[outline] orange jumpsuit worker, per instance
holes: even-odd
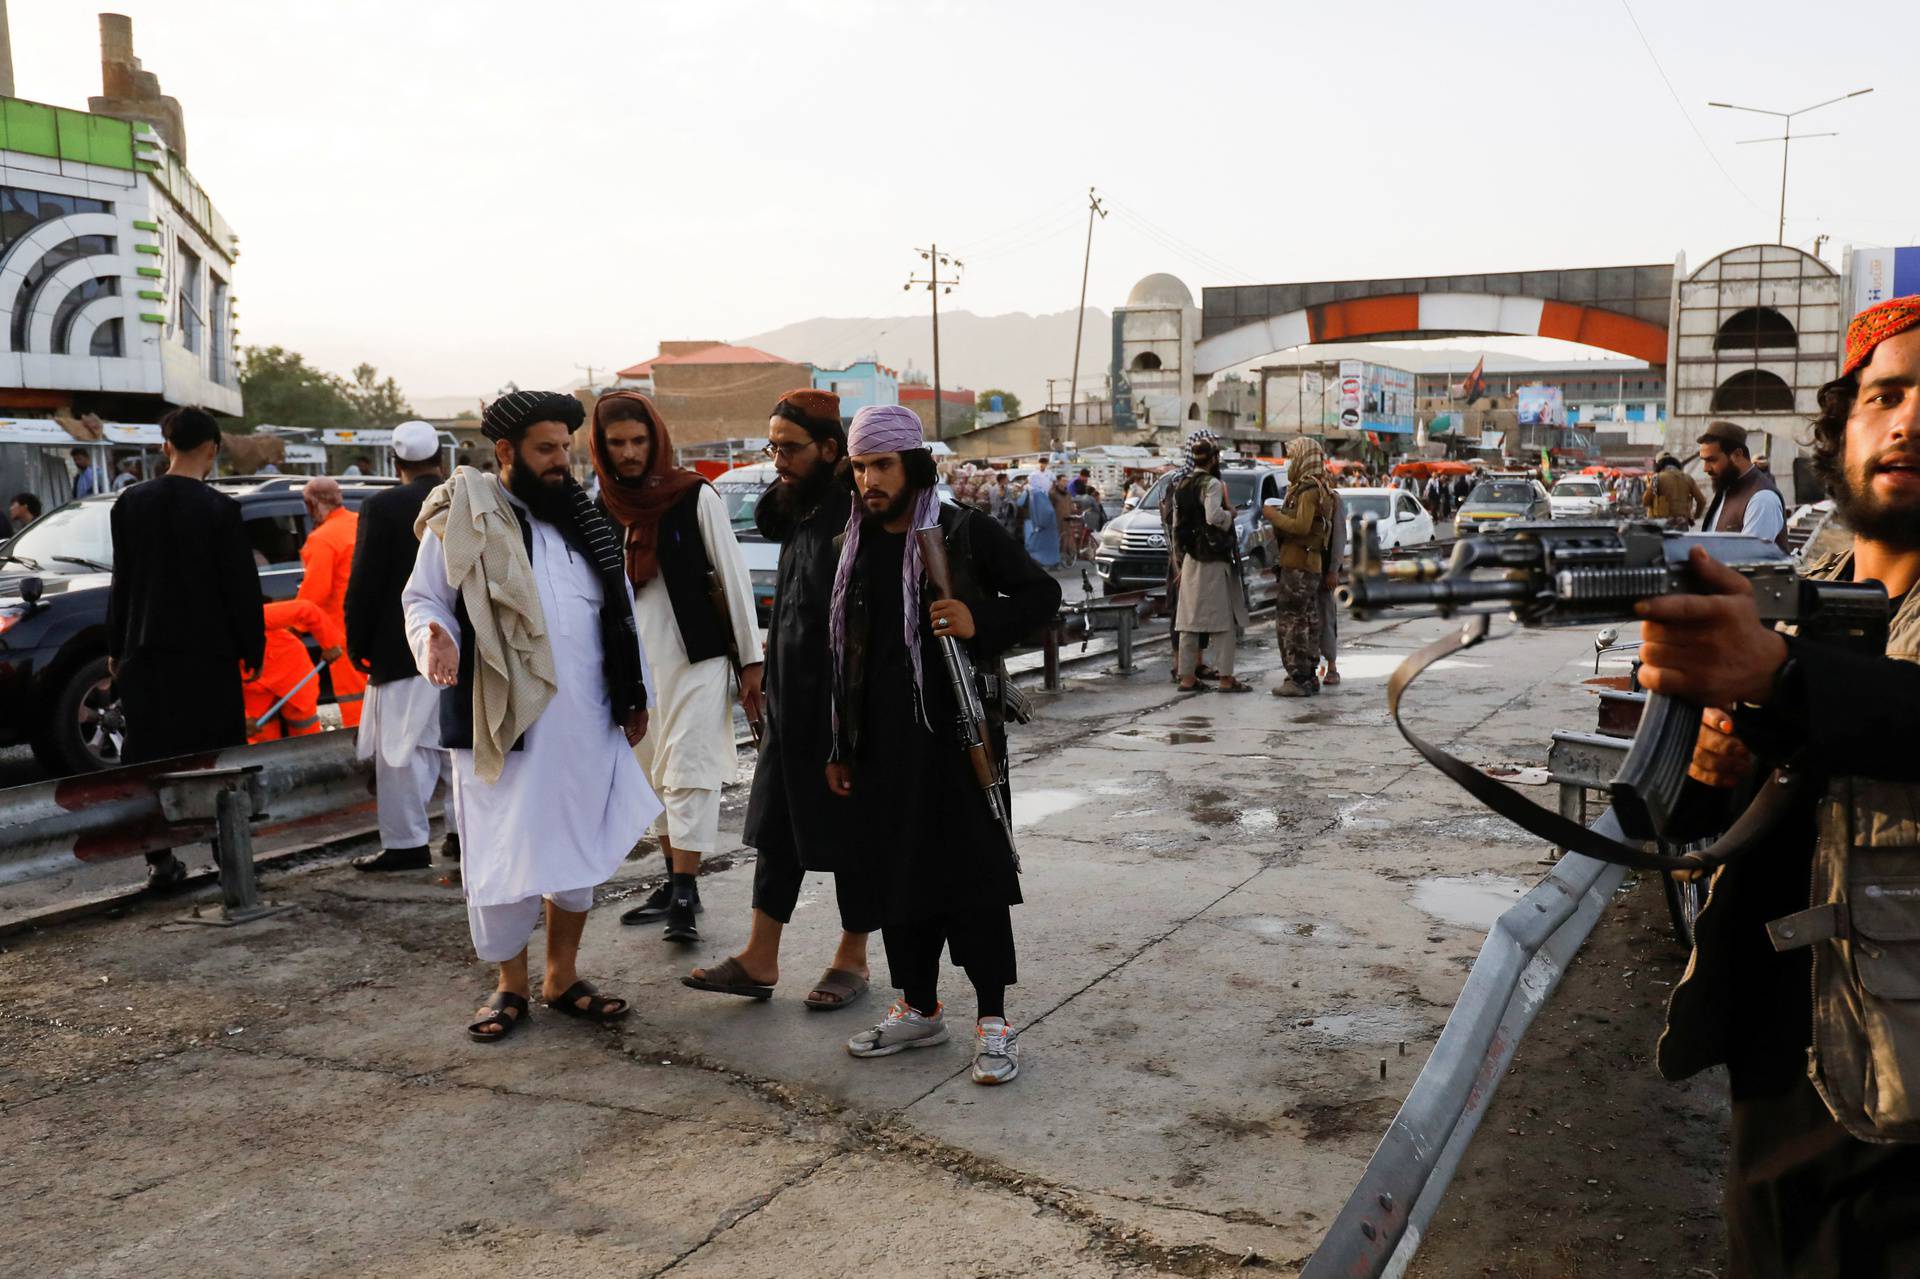
[[[323,646],[322,660],[337,661],[344,642],[342,633],[317,605],[298,599],[264,605],[266,634],[265,653],[258,675],[248,679],[243,671],[243,695],[249,744],[320,732],[319,709],[320,680],[308,677],[315,669],[305,644],[292,632],[299,631],[312,635]],[[258,722],[286,698],[263,726]]]
[[[345,602],[357,536],[358,514],[345,508],[339,482],[323,475],[307,482],[302,493],[313,527],[300,552],[305,570],[297,598],[318,606],[341,636],[345,633]],[[344,655],[330,664],[331,683],[346,727],[355,727],[360,723],[366,678]]]

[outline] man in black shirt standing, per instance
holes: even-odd
[[[401,597],[420,548],[413,525],[429,493],[443,481],[439,435],[428,422],[410,421],[395,427],[391,439],[396,470],[403,482],[366,500],[360,510],[352,565],[345,598],[346,641],[350,660],[369,680],[357,742],[360,755],[373,761],[382,851],[354,859],[356,868],[370,872],[425,869],[430,863],[429,804],[448,759],[439,742],[438,691],[419,673],[406,634]],[[442,855],[458,859],[459,837],[449,821]]]
[[[107,632],[109,662],[127,722],[123,762],[134,764],[244,745],[247,735],[242,690],[242,665],[257,673],[263,658],[265,633],[260,583],[237,501],[207,485],[221,448],[221,433],[213,418],[201,410],[181,407],[161,419],[168,470],[164,475],[127,489],[114,504],[110,519],[114,552]],[[171,851],[149,854],[149,887],[166,890],[185,878],[186,869]]]

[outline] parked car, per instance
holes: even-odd
[[[1373,515],[1380,549],[1385,551],[1431,542],[1436,534],[1433,516],[1415,496],[1402,490],[1383,487],[1341,488],[1337,493],[1348,521],[1357,516]]]
[[[726,502],[731,527],[749,572],[759,625],[765,627],[769,620],[776,585],[780,545],[767,540],[758,532],[754,512],[761,497],[778,476],[771,462],[737,467],[722,473],[713,482],[716,491]]]
[[[1550,493],[1551,517],[1568,519],[1591,518],[1606,515],[1609,504],[1605,490],[1599,481],[1586,476],[1575,476],[1558,480]]]
[[[1111,519],[1099,535],[1094,564],[1106,595],[1165,584],[1169,560],[1167,535],[1160,521],[1159,506],[1176,471],[1159,477],[1139,505]],[[1286,490],[1285,469],[1263,465],[1225,465],[1221,476],[1234,510],[1243,567],[1248,574],[1268,570],[1277,560],[1277,541],[1270,526],[1256,512],[1266,501],[1283,499]]]
[[[1497,477],[1480,481],[1470,492],[1455,520],[1456,532],[1463,535],[1510,520],[1549,520],[1554,515],[1550,496],[1538,480],[1520,477]]]
[[[62,775],[118,766],[125,725],[107,669],[105,628],[113,555],[109,518],[116,492],[67,503],[43,515],[0,547],[0,745],[29,744],[42,767]],[[260,566],[261,589],[268,602],[295,596],[304,572],[299,553],[311,525],[299,492],[306,476],[253,476],[212,481],[241,503],[247,536]],[[348,477],[340,479],[347,506],[355,508],[394,479]],[[329,673],[321,667],[322,702],[333,700]]]

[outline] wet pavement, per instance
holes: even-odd
[[[765,1004],[691,992],[677,978],[745,940],[751,851],[732,848],[703,879],[702,944],[679,949],[598,909],[589,922],[582,967],[636,1009],[618,1030],[595,1031],[546,1012],[506,1045],[470,1045],[462,1030],[490,979],[467,949],[464,906],[432,873],[371,879],[336,864],[267,878],[272,894],[304,909],[242,930],[181,929],[161,907],[13,939],[0,962],[14,996],[0,1027],[0,1110],[14,1136],[0,1148],[0,1174],[17,1189],[15,1264],[32,1270],[114,1275],[197,1269],[268,1274],[837,1274],[861,1266],[885,1274],[1227,1274],[1251,1253],[1284,1274],[1306,1256],[1346,1196],[1435,1039],[1492,917],[1543,873],[1539,843],[1487,816],[1407,750],[1385,715],[1384,680],[1398,660],[1448,625],[1432,621],[1345,623],[1344,683],[1316,700],[1174,693],[1158,648],[1133,677],[1076,676],[1012,742],[1025,904],[1014,912],[1022,978],[1007,999],[1025,1053],[1021,1079],[997,1090],[968,1082],[970,995],[956,972],[943,978],[956,1042],[932,1050],[861,1062],[841,1046],[885,1009],[884,960],[875,946],[877,988],[854,1011],[814,1014],[800,1000],[829,957],[838,926],[830,880],[810,876],[787,937],[776,998]],[[1538,766],[1554,729],[1592,721],[1590,637],[1579,631],[1506,637],[1429,675],[1408,699],[1422,730],[1472,762]],[[1269,627],[1242,646],[1242,674],[1264,688],[1278,682]],[[636,859],[601,894],[613,902],[644,889],[660,866]],[[745,787],[729,790],[722,839],[736,839]]]

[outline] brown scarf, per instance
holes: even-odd
[[[696,471],[675,467],[669,431],[651,401],[638,391],[616,390],[601,397],[594,407],[591,444],[593,465],[600,481],[600,498],[612,516],[626,531],[625,560],[628,578],[637,589],[658,575],[657,543],[660,518],[690,490],[704,481]],[[630,400],[641,406],[652,440],[647,471],[638,483],[620,481],[607,453],[604,410],[615,400]]]

